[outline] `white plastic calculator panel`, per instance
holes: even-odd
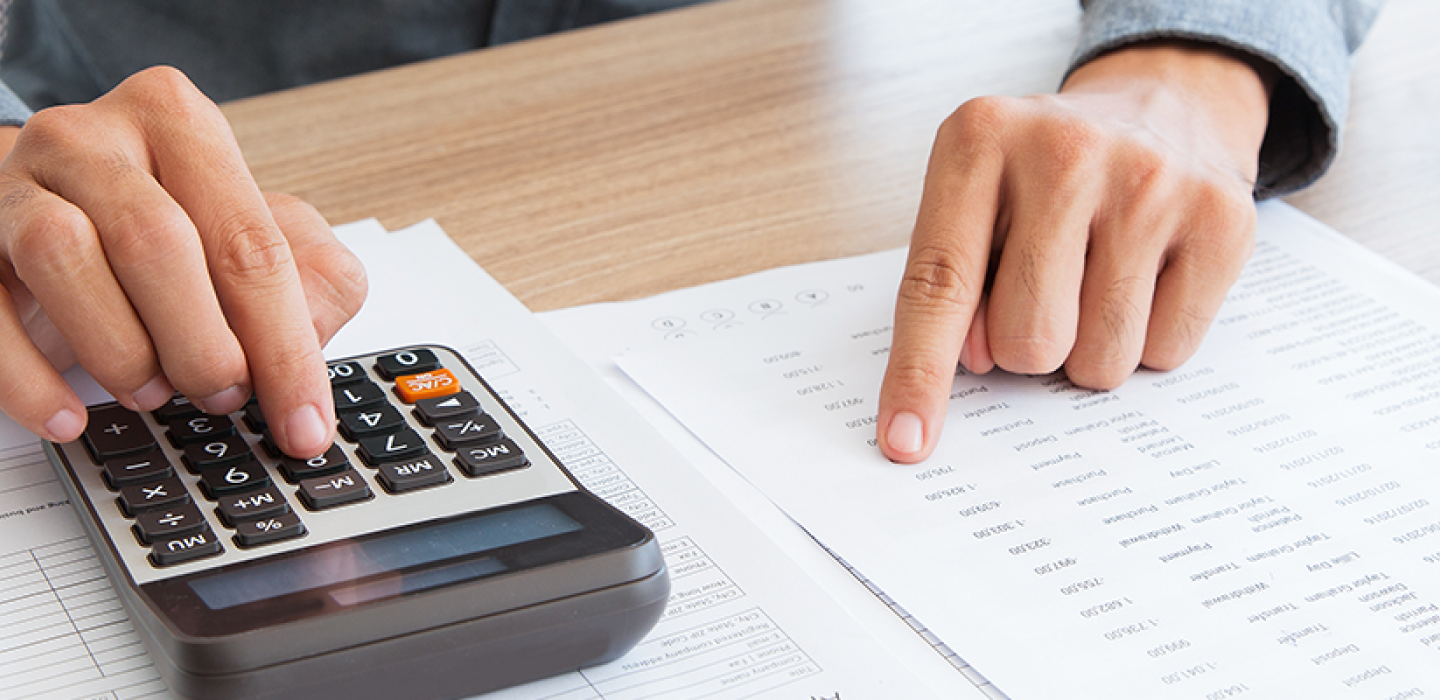
[[[431,440],[431,451],[450,471],[453,482],[402,494],[387,493],[378,480],[378,471],[370,467],[356,454],[355,446],[337,435],[336,444],[344,450],[354,471],[360,474],[372,491],[372,499],[319,511],[308,510],[297,493],[298,487],[286,481],[260,443],[260,436],[249,431],[240,413],[231,414],[236,426],[308,530],[304,536],[244,549],[233,543],[233,530],[226,527],[215,512],[215,503],[204,496],[197,475],[190,473],[181,460],[182,451],[174,448],[165,434],[166,428],[146,412],[144,419],[224,548],[224,553],[166,567],[155,567],[148,559],[150,545],[142,545],[131,529],[133,520],[124,516],[116,500],[117,494],[104,483],[101,466],[95,465],[78,440],[61,446],[84,493],[88,494],[102,525],[134,582],[138,585],[352,537],[452,515],[461,514],[576,490],[575,484],[469,370],[460,357],[445,347],[427,346],[478,401],[481,409],[496,420],[505,434],[519,446],[531,462],[528,467],[477,477],[467,477],[453,462],[454,455]],[[371,380],[388,390],[393,385],[374,372],[374,358],[389,352],[345,359],[361,363]],[[397,397],[391,402],[421,436],[432,436],[434,431],[420,423]]]

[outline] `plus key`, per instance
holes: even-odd
[[[156,441],[140,415],[117,404],[88,409],[89,420],[81,439],[92,460],[98,465],[108,459],[151,450],[156,447]]]

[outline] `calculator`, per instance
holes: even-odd
[[[275,448],[256,402],[231,415],[206,415],[180,396],[144,415],[114,403],[89,407],[89,423],[80,440],[44,445],[141,637],[173,693],[185,698],[445,698],[471,695],[615,659],[639,641],[662,615],[670,585],[658,544],[650,531],[581,487],[492,388],[453,349],[417,345],[329,363],[339,438],[323,455],[307,460],[289,458]]]

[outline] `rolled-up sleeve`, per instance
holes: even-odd
[[[1277,196],[1302,188],[1320,177],[1336,155],[1348,106],[1350,54],[1358,47],[1378,13],[1383,0],[1081,0],[1085,10],[1079,45],[1071,63],[1071,70],[1105,52],[1136,42],[1170,38],[1209,42],[1239,50],[1276,66],[1281,76],[1272,94],[1269,125],[1261,150],[1257,197]]]

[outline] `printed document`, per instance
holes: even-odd
[[[419,342],[446,344],[458,350],[512,405],[583,484],[652,529],[660,541],[672,579],[670,605],[656,629],[629,654],[612,663],[497,693],[498,698],[610,699],[655,698],[892,698],[960,697],[954,687],[985,697],[957,673],[952,688],[921,679],[774,541],[671,448],[505,290],[470,261],[432,221],[393,234],[371,222],[341,228],[341,237],[367,263],[372,295],[363,312],[332,341],[326,354],[337,357]],[[8,421],[0,421],[0,698],[165,698],[165,688],[135,635],[35,438]],[[84,392],[90,402],[106,399],[92,383]],[[944,663],[926,644],[921,651]]]
[[[1085,391],[1059,374],[1036,377],[956,374],[940,449],[923,465],[890,464],[875,448],[875,400],[889,349],[893,301],[904,259],[903,250],[773,272],[617,306],[610,322],[670,340],[636,347],[618,359],[621,367],[726,461],[820,541],[862,572],[1005,693],[1016,700],[1064,697],[1205,698],[1238,697],[1410,698],[1440,693],[1440,366],[1440,291],[1281,203],[1261,206],[1258,247],[1196,356],[1173,373],[1141,372],[1115,391]]]

